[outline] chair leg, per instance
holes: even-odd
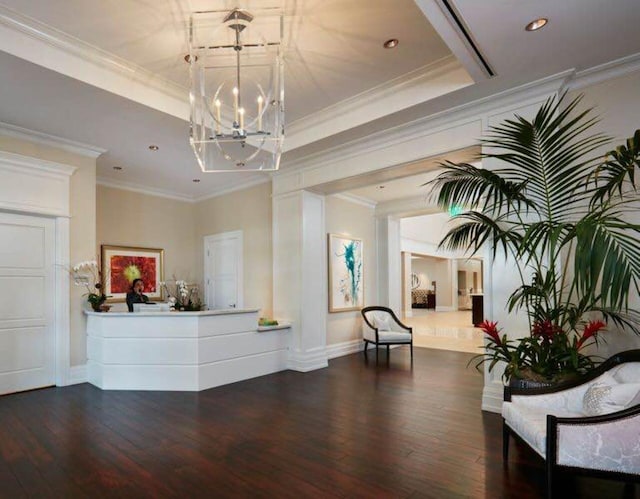
[[[378,360],[379,356],[378,358],[379,350],[377,342],[375,345],[376,353],[376,363],[378,363]]]
[[[411,360],[413,363],[413,344],[411,340],[410,347],[410,354]]]
[[[389,359],[390,345],[387,344],[386,352],[387,354],[387,359]]]
[[[506,424],[505,420],[503,418],[503,461],[505,465],[508,460],[509,447],[510,439],[510,432],[509,428]]]
[[[554,467],[547,455],[546,464],[546,485],[547,499],[552,499],[553,495],[554,482],[553,480],[554,476],[553,469]]]
[[[365,339],[364,344],[364,356],[367,357],[368,343]]]

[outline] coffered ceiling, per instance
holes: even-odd
[[[640,4],[634,0],[577,0],[521,2],[506,0],[449,0],[284,0],[286,60],[287,132],[283,169],[307,154],[428,113],[439,105],[456,106],[482,94],[568,69],[582,70],[614,59],[640,53],[640,39],[636,34],[640,18]],[[264,179],[264,174],[201,174],[188,145],[188,69],[183,59],[187,51],[186,22],[192,10],[245,8],[258,11],[280,0],[0,0],[0,122],[88,144],[107,151],[98,158],[98,175],[105,182],[194,199]],[[523,28],[527,22],[542,15],[550,19],[549,25],[537,33],[526,33]],[[391,51],[381,47],[387,38],[399,38],[399,46]],[[497,75],[491,79],[476,55],[480,53]],[[147,145],[158,144],[161,149],[153,155]],[[459,24],[466,27],[468,38],[460,31]]]

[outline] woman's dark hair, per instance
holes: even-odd
[[[134,279],[131,285],[131,290],[134,291],[136,286],[137,282],[143,282],[143,279],[139,278],[135,278],[137,279]]]

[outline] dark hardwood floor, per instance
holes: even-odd
[[[412,369],[406,347],[392,350],[388,364],[382,351],[378,366],[372,354],[366,364],[362,354],[332,360],[328,369],[306,373],[284,372],[197,393],[101,391],[87,384],[63,388],[53,388],[0,397],[0,497],[299,497],[524,498],[543,497],[544,477],[542,461],[522,445],[513,442],[508,467],[504,469],[501,456],[501,416],[480,411],[482,376],[467,365],[470,354],[416,348]],[[623,497],[623,484],[586,478],[566,478],[557,497]]]

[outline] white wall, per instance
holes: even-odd
[[[630,74],[569,93],[568,98],[572,98],[581,93],[585,95],[580,107],[584,109],[591,107],[595,107],[595,114],[599,115],[601,120],[591,131],[596,132],[601,132],[615,139],[609,146],[602,148],[602,153],[607,152],[631,137],[636,129],[640,129],[640,70]],[[598,355],[606,357],[627,349],[640,348],[640,337],[629,333],[622,333],[612,329],[603,335],[604,340],[598,349]],[[640,310],[640,298],[636,292],[630,292],[630,307]],[[632,221],[640,225],[640,213],[636,212]]]
[[[454,226],[451,222],[451,218],[448,213],[439,213],[435,214],[425,215],[401,219],[401,234],[402,238],[429,243],[437,246],[449,230]]]
[[[376,228],[373,208],[359,204],[334,196],[328,196],[325,200],[325,225],[327,233],[347,235],[363,240],[364,288],[364,306],[377,304],[376,248]],[[359,311],[327,313],[327,345],[335,344],[362,338],[361,331],[361,315]]]

